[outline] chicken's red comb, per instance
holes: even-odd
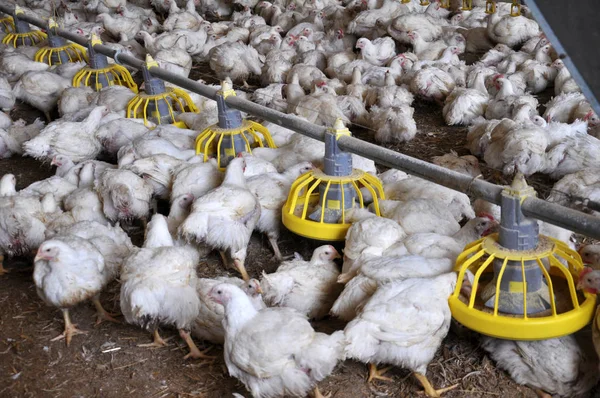
[[[586,267],[588,266],[584,267],[582,271],[580,272],[579,276],[579,280],[580,280],[586,275],[592,272],[594,270],[590,267]]]
[[[325,81],[321,81],[316,84],[318,88],[319,87],[324,87],[327,83]]]
[[[498,74],[494,76],[493,80],[496,80],[500,78],[504,78],[504,75],[502,74]]]
[[[487,218],[491,221],[496,221],[493,215],[489,213],[485,212],[481,212],[477,215],[480,217]]]

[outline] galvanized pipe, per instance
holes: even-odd
[[[352,137],[342,136],[338,142],[340,148],[370,159],[382,165],[398,169],[435,183],[499,205],[503,187],[450,170]],[[560,205],[535,198],[527,198],[522,205],[522,211],[526,215],[600,240],[600,218],[595,217]],[[236,96],[228,96],[225,101],[232,107],[323,142],[327,129],[301,119],[293,115],[273,110]],[[211,99],[216,99],[216,89],[153,66],[149,72],[154,76]],[[144,65],[144,61],[125,54],[118,54],[118,62],[139,69]],[[58,28],[57,34],[81,45],[87,45],[86,38]],[[47,28],[47,24],[39,18],[27,15],[19,15],[22,20],[42,28]],[[94,50],[114,59],[116,51],[104,45],[95,45]],[[12,8],[0,3],[0,11],[12,15]]]

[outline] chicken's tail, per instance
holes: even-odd
[[[208,230],[209,219],[208,214],[199,212],[192,212],[184,221],[180,226],[178,230],[179,235],[188,241],[200,242],[204,240],[207,234]]]
[[[270,306],[281,306],[283,303],[286,295],[290,293],[294,285],[294,279],[290,276],[283,273],[279,273],[267,274],[263,271],[261,282],[261,287],[264,293],[263,296],[264,301]]]
[[[377,351],[377,347],[380,343],[374,336],[379,332],[379,328],[373,323],[360,318],[356,318],[347,325],[344,331],[346,344],[345,349],[345,357],[356,359],[362,362],[371,362]]]
[[[335,302],[331,309],[330,313],[340,318],[340,319],[350,321],[355,317],[358,310],[374,293],[377,287],[376,282],[359,274],[350,280],[346,285],[343,291]]]
[[[322,333],[316,333],[312,342],[299,356],[299,365],[303,368],[310,369],[310,375],[313,380],[318,381],[322,380],[330,374],[336,366],[337,362],[345,358],[345,348],[346,342],[343,331],[337,331],[330,335]]]

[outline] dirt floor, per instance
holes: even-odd
[[[12,272],[0,277],[0,397],[205,397],[209,398],[230,397],[234,392],[249,396],[241,384],[228,376],[220,346],[211,347],[210,353],[217,358],[211,363],[182,359],[188,350],[174,329],[161,330],[162,336],[170,338],[169,347],[158,349],[141,348],[136,345],[151,342],[151,335],[136,327],[123,324],[104,323],[96,327],[93,307],[89,302],[73,308],[71,314],[73,322],[89,333],[75,337],[68,348],[63,341],[50,342],[63,331],[63,318],[57,309],[48,307],[38,298],[32,279],[32,259],[9,259],[5,264]],[[459,383],[459,387],[443,396],[448,397],[536,397],[532,390],[515,384],[504,372],[498,370],[478,345],[477,337],[458,329],[451,332],[428,369],[428,375],[436,389]],[[339,365],[333,374],[319,385],[321,391],[336,398],[381,397],[418,397],[420,388],[408,371],[394,367],[387,374],[394,382],[366,383],[367,367],[363,364],[348,360]],[[445,127],[439,106],[416,101],[414,105],[419,134],[412,142],[387,147],[424,160],[455,150],[460,155],[469,154],[464,147],[466,127]],[[29,158],[14,158],[0,161],[0,175],[11,172],[16,175],[19,189],[54,174],[51,168]],[[273,272],[278,265],[273,259],[267,240],[255,234],[249,249],[247,268],[251,276],[258,277],[261,271]],[[283,235],[280,244],[284,256],[298,252],[307,258],[320,243],[299,238],[289,233]],[[198,269],[200,277],[214,277],[234,273],[223,268],[216,254],[212,254]],[[119,284],[115,281],[102,295],[102,302],[109,312],[119,312]],[[22,117],[30,122],[41,114],[21,104],[11,115],[15,119]],[[328,332],[345,327],[343,323],[333,319],[327,319],[314,324],[319,331]],[[553,183],[542,175],[530,179],[543,198]],[[486,179],[503,184],[510,182],[498,173],[483,167]],[[372,141],[370,131],[356,129],[352,132],[360,138]],[[140,244],[141,230],[134,227],[131,231],[134,243]]]

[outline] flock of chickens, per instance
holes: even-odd
[[[380,202],[382,218],[365,209],[350,209],[348,216],[353,223],[346,236],[341,273],[334,260],[341,257],[333,246],[319,246],[308,261],[297,254],[285,260],[279,248],[281,210],[294,179],[322,163],[324,144],[272,124],[266,124],[279,148],[260,148],[232,159],[223,174],[213,158],[205,163],[192,149],[197,133],[217,121],[216,102],[189,93],[201,112],[178,115],[190,129],[151,125],[124,117],[127,103],[135,94],[127,87],[111,86],[96,92],[86,87],[71,87],[72,77],[84,64],[73,63],[50,67],[32,60],[37,47],[0,48],[0,122],[0,156],[25,155],[56,165],[56,175],[17,191],[15,175],[7,174],[0,179],[0,251],[7,256],[35,254],[33,278],[40,298],[63,311],[65,330],[58,338],[67,342],[81,332],[71,321],[68,308],[90,299],[97,309],[98,321],[118,321],[100,304],[99,295],[117,277],[120,283],[120,308],[126,321],[153,333],[152,346],[165,346],[158,327],[174,326],[190,348],[189,358],[211,359],[192,339],[224,345],[224,359],[230,375],[242,381],[253,397],[305,396],[346,357],[370,364],[369,379],[389,380],[375,365],[390,364],[410,369],[429,396],[435,397],[455,386],[435,390],[426,376],[427,367],[450,329],[451,316],[447,301],[456,286],[455,260],[466,244],[494,231],[500,216],[499,207],[392,169],[378,174],[373,162],[353,154],[354,166],[381,178],[387,199]],[[481,174],[477,157],[508,175],[546,173],[559,180],[549,200],[576,207],[598,198],[598,118],[535,22],[524,15],[510,16],[510,4],[498,2],[495,14],[486,15],[484,2],[475,0],[473,10],[461,11],[454,0],[447,10],[437,1],[423,7],[418,1],[360,0],[253,1],[189,0],[184,4],[171,0],[91,0],[54,4],[44,0],[21,0],[17,3],[43,18],[58,16],[61,26],[83,35],[102,34],[119,42],[106,44],[139,57],[149,52],[163,68],[187,77],[194,62],[206,62],[219,78],[247,85],[257,78],[262,88],[238,95],[319,124],[330,125],[337,119],[373,130],[376,142],[408,141],[418,133],[411,105],[415,97],[440,103],[447,125],[469,125],[467,140],[472,156],[444,155],[433,162],[476,177]],[[598,362],[586,330],[575,335],[533,343],[482,338],[482,347],[517,381],[547,395],[574,396],[591,390],[598,380]],[[276,272],[252,279],[246,270],[247,248],[253,231],[265,233],[280,264]],[[236,269],[242,277],[198,278],[196,267],[213,249],[220,252],[224,265]],[[49,123],[12,121],[8,113],[19,99],[45,112]],[[329,335],[315,332],[308,320],[334,316],[348,322],[344,330]],[[124,229],[139,219],[146,229],[142,248],[134,246]],[[572,244],[570,231],[540,222],[540,232]],[[600,248],[590,245],[579,249],[585,262],[600,269]],[[535,95],[554,85],[555,94],[540,116]],[[597,291],[600,280],[592,270],[579,288]],[[464,52],[483,54],[478,62],[468,66],[457,57]],[[169,215],[157,214],[157,200],[170,203]],[[61,118],[50,121],[56,107]]]

